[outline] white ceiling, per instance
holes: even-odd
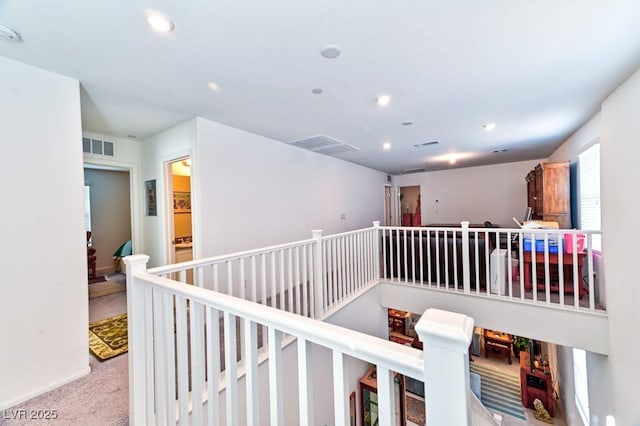
[[[287,1],[259,0],[125,1],[107,0],[1,0],[0,20],[22,34],[22,43],[0,42],[0,55],[79,79],[82,87],[82,117],[84,130],[115,136],[135,135],[140,140],[197,115],[287,143],[322,134],[360,149],[335,156],[393,174],[416,168],[432,170],[546,157],[597,110],[601,101],[640,66],[640,0],[499,0],[421,1],[357,0]],[[143,17],[147,9],[163,11],[173,19],[176,30],[165,36],[150,31]],[[330,61],[319,54],[326,45],[338,45],[343,53]],[[383,93],[393,96],[386,108],[377,106],[374,99]],[[441,144],[418,149],[412,145],[438,139]],[[486,122],[498,123],[493,133],[482,129]],[[207,88],[211,80],[220,87],[216,93]],[[453,167],[448,162],[450,154],[460,158]],[[393,144],[389,151],[381,149],[385,140]],[[494,154],[492,150],[509,148],[508,153]],[[310,92],[316,87],[324,90],[319,96]],[[414,121],[412,126],[401,126],[403,121]]]

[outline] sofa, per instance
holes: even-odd
[[[422,235],[416,230],[395,230],[385,233],[383,238],[384,268],[385,278],[391,280],[414,281],[414,266],[415,268],[415,281],[450,287],[454,287],[457,278],[458,289],[463,287],[463,250],[462,237],[460,231],[436,231],[432,229],[424,228]],[[492,243],[488,245],[483,233],[470,233],[469,238],[470,279],[471,290],[475,290],[479,283],[481,291],[486,288],[487,272],[487,249],[490,253]],[[478,254],[478,260],[476,264],[476,246]],[[422,247],[422,258],[420,258],[420,247]],[[475,277],[477,268],[479,276]],[[405,271],[405,258],[407,267]]]

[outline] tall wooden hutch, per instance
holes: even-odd
[[[554,221],[558,222],[560,228],[567,229],[572,228],[571,219],[570,192],[570,184],[569,161],[563,161],[559,162],[547,162],[538,164],[535,169],[529,172],[526,177],[527,187],[527,202],[529,207],[532,207],[532,219],[537,220],[550,221]]]

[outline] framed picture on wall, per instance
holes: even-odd
[[[157,216],[156,191],[156,180],[154,179],[145,181],[145,188],[146,210],[146,216]]]
[[[188,192],[173,192],[173,199],[174,213],[191,213],[191,194]]]

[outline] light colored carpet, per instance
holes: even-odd
[[[128,389],[128,353],[102,362],[100,362],[87,352],[91,372],[84,377],[11,408],[13,410],[25,409],[28,414],[31,410],[57,410],[58,416],[57,420],[14,420],[4,419],[0,411],[0,425],[16,425],[95,426],[121,426],[129,424],[128,415],[129,394]],[[122,292],[89,300],[89,319],[93,322],[126,312],[126,292]]]
[[[88,291],[90,299],[122,292],[126,291],[126,276],[121,273],[112,273],[105,275],[106,281],[89,284]]]
[[[126,283],[107,281],[103,281],[105,282],[96,283],[89,285],[89,299],[91,299],[103,296],[122,292],[126,291]]]

